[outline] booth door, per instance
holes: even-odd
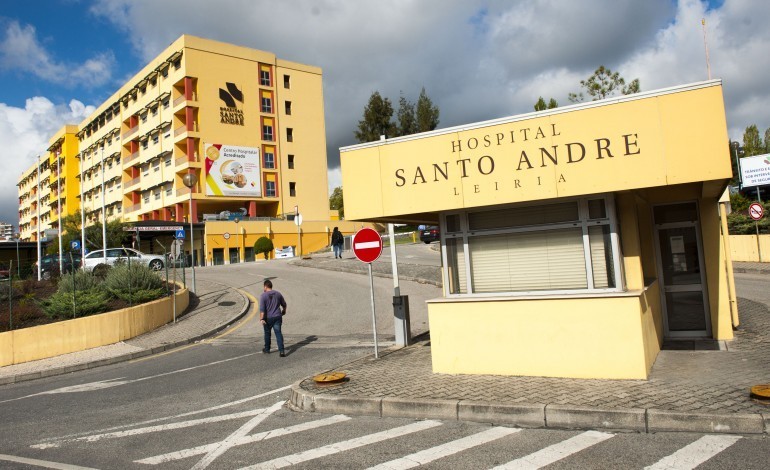
[[[695,202],[689,203],[656,206],[654,210],[659,279],[661,283],[661,292],[666,336],[671,338],[684,337],[710,337],[711,329],[702,252],[697,206]]]

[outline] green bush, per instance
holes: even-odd
[[[268,238],[263,236],[261,237],[255,242],[254,249],[256,253],[263,253],[265,258],[268,259],[268,254],[273,251],[274,247],[272,240]]]
[[[86,316],[106,311],[109,298],[108,294],[104,290],[97,288],[76,292],[73,299],[73,292],[64,292],[58,291],[48,299],[39,303],[47,316],[51,318],[69,318]]]
[[[90,272],[85,272],[81,270],[78,270],[73,273],[68,273],[61,276],[58,282],[57,291],[61,293],[72,293],[74,289],[76,292],[87,291],[94,289],[101,288],[101,280]],[[73,281],[73,275],[74,277],[74,284]]]
[[[112,296],[131,303],[141,303],[151,301],[166,295],[166,288],[163,281],[158,274],[147,266],[137,263],[133,263],[129,268],[128,264],[117,264],[110,269],[104,281],[104,287]]]

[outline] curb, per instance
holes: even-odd
[[[83,363],[29,373],[5,377],[0,378],[0,386],[10,384],[34,380],[46,377],[61,375],[69,373],[128,361],[148,356],[153,355],[203,340],[223,330],[239,320],[248,312],[251,302],[247,296],[239,289],[235,288],[231,288],[241,296],[244,301],[243,306],[238,314],[224,323],[211,330],[195,336],[175,342],[116,356]],[[191,312],[185,312],[185,315]]]
[[[392,397],[368,397],[322,394],[314,394],[302,388],[302,384],[313,380],[309,377],[292,384],[289,402],[290,408],[296,411],[398,418],[453,420],[530,428],[585,430],[607,430],[646,433],[669,432],[723,433],[736,434],[770,434],[770,413],[742,414],[719,414],[671,411],[655,409],[607,409],[551,404],[512,404],[463,400],[402,398]]]
[[[301,258],[300,260],[291,262],[291,266],[303,267],[332,271],[366,275],[367,273],[365,270],[361,270],[350,268],[344,266],[330,267],[314,265],[302,263]],[[423,278],[419,278],[410,276],[405,276],[399,273],[399,281],[407,281],[432,285],[437,287],[441,287],[444,285],[439,281],[435,281]],[[380,273],[373,271],[372,276],[390,279],[394,278],[392,274]]]

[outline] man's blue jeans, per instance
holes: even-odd
[[[274,318],[267,318],[267,322],[263,325],[264,331],[264,351],[269,353],[271,346],[271,330],[275,331],[276,340],[280,354],[284,352],[284,343],[281,329],[282,325],[282,317],[276,317]]]
[[[341,257],[342,253],[342,245],[336,245],[338,244],[334,245],[333,246],[333,247],[335,258],[340,257]]]

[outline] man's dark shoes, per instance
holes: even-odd
[[[264,354],[269,354],[270,352],[269,350],[263,349],[262,352]]]
[[[280,357],[286,357],[286,355],[282,350],[279,354]]]

